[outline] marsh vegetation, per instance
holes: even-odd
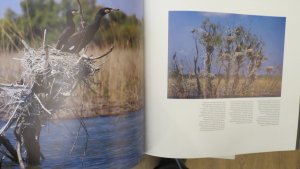
[[[142,20],[133,15],[130,16],[121,11],[109,15],[102,20],[100,28],[93,40],[87,48],[86,53],[89,56],[98,56],[106,52],[113,45],[114,49],[108,56],[97,61],[102,66],[101,71],[98,72],[88,84],[83,84],[76,88],[74,94],[65,100],[65,107],[69,107],[55,116],[67,118],[74,117],[68,111],[77,112],[83,117],[102,115],[107,115],[120,114],[140,109],[143,105],[143,61]],[[46,40],[47,44],[54,46],[59,35],[63,29],[65,22],[64,14],[69,9],[77,9],[77,5],[76,1],[70,3],[68,0],[63,0],[60,4],[52,0],[42,1],[38,0],[20,1],[22,15],[16,13],[8,8],[4,17],[0,19],[0,82],[3,83],[15,84],[21,76],[23,70],[19,58],[22,57],[23,47],[21,39],[25,40],[31,47],[39,47],[43,39],[43,31],[47,28],[47,35]],[[95,14],[101,6],[97,5],[95,0],[81,1],[86,23],[92,22]],[[80,22],[79,17],[74,17],[75,23],[79,28]],[[1,112],[1,116],[4,117],[5,113]]]
[[[223,98],[246,97],[276,97],[281,96],[282,64],[266,65],[265,62],[275,56],[266,54],[266,44],[265,39],[256,34],[248,27],[241,25],[231,26],[219,24],[212,21],[206,17],[199,27],[194,28],[190,30],[191,42],[187,42],[194,48],[193,51],[187,54],[182,54],[179,50],[169,54],[168,90],[168,98]],[[177,39],[173,38],[174,42]]]
[[[143,140],[143,59],[142,20],[133,15],[127,15],[121,9],[105,8],[96,4],[96,0],[79,1],[29,0],[20,2],[22,12],[18,14],[8,8],[4,17],[0,18],[0,109],[1,129],[0,133],[1,153],[0,169],[3,162],[5,167],[7,159],[19,164],[21,169],[33,166],[45,166],[41,163],[46,158],[41,151],[40,142],[44,143],[43,147],[51,148],[50,137],[45,137],[40,141],[43,126],[55,123],[58,130],[54,134],[55,143],[68,144],[69,149],[63,149],[57,157],[67,159],[66,153],[70,156],[76,147],[83,147],[83,151],[76,151],[74,156],[82,158],[72,165],[84,167],[84,157],[88,158],[98,154],[100,159],[88,160],[91,166],[96,165],[101,168],[112,165],[126,158],[129,166],[136,162],[141,156]],[[70,9],[78,9],[80,17],[75,17],[76,33],[72,34],[72,38],[77,37],[72,42],[72,46],[67,47],[69,51],[65,51],[60,48],[54,47],[56,42],[66,23],[65,16],[70,24]],[[58,136],[63,132],[62,128],[71,123],[78,123],[72,130],[67,130],[73,135]],[[99,147],[100,143],[109,145],[105,153],[90,151],[88,147]],[[69,165],[59,160],[53,159],[49,161],[51,166],[61,165],[65,167]],[[127,134],[130,141],[124,141],[120,144],[119,138]],[[62,41],[65,46],[71,41],[71,37]],[[69,50],[75,46],[79,47],[74,53]],[[98,164],[101,159],[107,159],[105,163]],[[88,144],[89,138],[96,141]],[[75,158],[68,158],[68,163]],[[69,141],[74,140],[73,146]],[[77,141],[82,137],[84,141]],[[51,153],[58,153],[57,149]],[[112,164],[110,156],[114,158]],[[98,118],[94,116],[106,116]],[[69,28],[69,24],[65,30]]]

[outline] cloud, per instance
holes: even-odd
[[[183,49],[182,49],[177,52],[181,55],[187,55],[188,53]]]
[[[229,17],[231,15],[233,15],[228,13],[224,13],[210,12],[201,12],[201,16],[208,17]]]

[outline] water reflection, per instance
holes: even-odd
[[[62,120],[50,122],[45,126],[43,127],[40,140],[41,142],[41,150],[46,159],[42,161],[41,165],[39,167],[35,167],[32,169],[47,168],[63,168],[81,168],[96,169],[100,168],[111,169],[125,169],[130,168],[136,164],[140,159],[143,153],[144,131],[143,111],[139,111],[117,116],[109,116],[92,118],[88,118],[83,120],[86,126],[87,132],[80,126],[80,122],[77,120]],[[2,165],[3,168],[18,168],[18,166],[5,159]],[[6,134],[12,143],[16,144],[11,130]],[[0,122],[2,126],[4,122]]]

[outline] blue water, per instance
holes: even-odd
[[[83,120],[86,126],[88,136],[82,127],[80,129],[80,122],[77,120],[61,120],[47,123],[42,129],[40,140],[41,146],[41,151],[46,159],[41,161],[40,168],[70,169],[74,168],[97,169],[129,169],[138,163],[142,156],[144,149],[144,114],[142,111],[132,112],[124,115],[89,118]],[[2,168],[19,168],[7,159],[2,164]],[[13,129],[10,129],[6,134],[14,145],[15,142],[12,132]],[[80,131],[76,142],[77,134],[79,127]],[[2,127],[4,122],[0,122]]]

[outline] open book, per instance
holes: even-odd
[[[146,150],[149,154],[176,157],[199,157],[222,156],[245,153],[295,149],[299,108],[299,81],[296,77],[299,70],[299,64],[297,42],[300,36],[297,15],[299,9],[294,1],[274,1],[270,2],[257,0],[253,1],[197,1],[193,0],[183,1],[176,0],[171,2],[167,1],[145,1],[146,54],[145,58],[146,100],[146,131],[147,145]]]
[[[145,0],[112,1],[100,0],[75,1],[61,0],[53,1],[30,0],[26,1],[2,1],[0,7],[0,125],[1,167],[28,166],[38,166],[45,168],[131,168],[139,162],[144,154],[174,158],[192,158],[233,156],[238,154],[287,150],[295,150],[297,133],[299,108],[298,51],[298,45],[300,25],[297,18],[300,8],[296,1],[290,0],[284,2],[277,0],[271,2],[256,0],[249,2],[234,0],[225,1],[215,0],[175,0],[171,1]]]

